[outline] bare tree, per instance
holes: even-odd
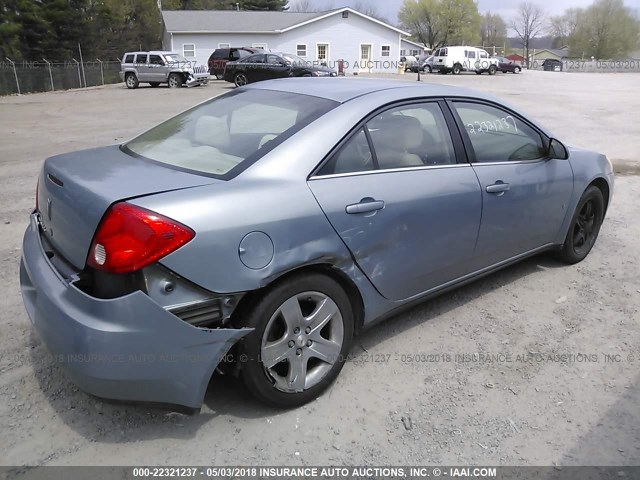
[[[570,38],[572,38],[578,25],[578,18],[582,11],[581,9],[574,8],[570,8],[562,15],[550,17],[548,25],[547,32],[553,39],[553,44],[555,48],[559,48],[568,44]]]
[[[318,12],[322,10],[314,5],[313,0],[297,0],[291,3],[289,10],[291,12]]]
[[[379,20],[386,23],[389,23],[388,19],[381,14],[378,9],[375,5],[371,5],[359,0],[354,4],[353,9],[363,14],[368,16]]]
[[[525,58],[527,69],[529,66],[529,50],[530,40],[536,37],[545,28],[545,11],[539,6],[531,2],[527,1],[520,4],[515,18],[511,21],[511,26],[523,43],[525,51]]]

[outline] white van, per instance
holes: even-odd
[[[484,50],[479,48],[468,46],[449,46],[438,48],[434,54],[433,66],[432,69],[444,74],[451,72],[454,74],[458,74],[463,71],[474,71],[477,75],[487,71],[491,75],[495,74],[498,68],[498,60],[491,58],[489,54]]]

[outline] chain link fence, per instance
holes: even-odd
[[[0,63],[0,95],[18,94],[62,90],[117,83],[121,81],[119,76],[120,66],[120,61],[102,61],[98,59],[92,61],[78,62],[74,60],[63,62],[14,62],[8,59]]]

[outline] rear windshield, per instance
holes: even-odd
[[[316,97],[284,92],[240,89],[199,105],[151,129],[123,146],[124,151],[174,167],[225,178],[229,178],[243,170],[296,132],[337,106],[337,102]]]

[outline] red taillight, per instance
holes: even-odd
[[[194,238],[195,234],[191,229],[175,221],[149,210],[126,203],[117,203],[109,209],[99,226],[90,249],[87,261],[88,265],[94,268],[113,273],[127,273],[132,272],[152,263],[174,251]]]

